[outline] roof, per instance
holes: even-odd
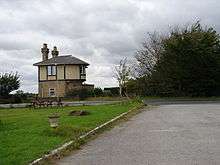
[[[35,66],[53,65],[65,65],[63,64],[69,65],[67,64],[72,65],[89,65],[88,63],[81,60],[71,55],[66,55],[64,56],[59,56],[51,58],[47,60],[46,60],[33,64]]]

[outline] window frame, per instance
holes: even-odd
[[[56,96],[56,92],[55,88],[49,88],[49,97],[55,97]],[[54,94],[51,94],[52,93]]]
[[[86,75],[86,66],[82,65],[80,67],[80,75]]]
[[[47,75],[50,76],[56,76],[57,74],[57,67],[54,65],[48,65],[47,68]]]

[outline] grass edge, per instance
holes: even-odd
[[[106,122],[105,123],[98,126],[89,132],[91,132],[92,133],[87,133],[83,135],[78,139],[74,141],[75,140],[72,140],[64,144],[56,149],[52,150],[49,154],[43,155],[42,157],[35,160],[29,163],[29,165],[43,165],[54,164],[55,161],[62,158],[62,157],[67,156],[76,151],[80,149],[80,147],[84,145],[90,141],[95,139],[98,136],[106,131],[108,131],[110,130],[119,123],[128,121],[130,118],[144,110],[143,108],[146,107],[143,103],[141,103],[135,107],[132,108],[126,112],[123,113]]]

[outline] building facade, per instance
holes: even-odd
[[[94,88],[94,86],[92,85],[87,85],[83,83],[86,81],[86,69],[89,65],[88,63],[81,60],[71,55],[67,55],[59,56],[59,51],[58,53],[56,46],[52,52],[52,57],[48,59],[49,53],[49,49],[47,48],[47,44],[44,44],[42,50],[41,48],[42,56],[42,61],[34,64],[34,66],[38,66],[38,87],[39,97],[45,98],[48,97],[65,97],[70,91],[77,90],[81,88]]]

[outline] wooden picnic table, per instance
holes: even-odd
[[[51,108],[53,105],[62,106],[63,106],[63,104],[60,98],[56,100],[54,99],[45,99],[37,98],[31,102],[31,107],[35,108],[48,107],[50,106]]]

